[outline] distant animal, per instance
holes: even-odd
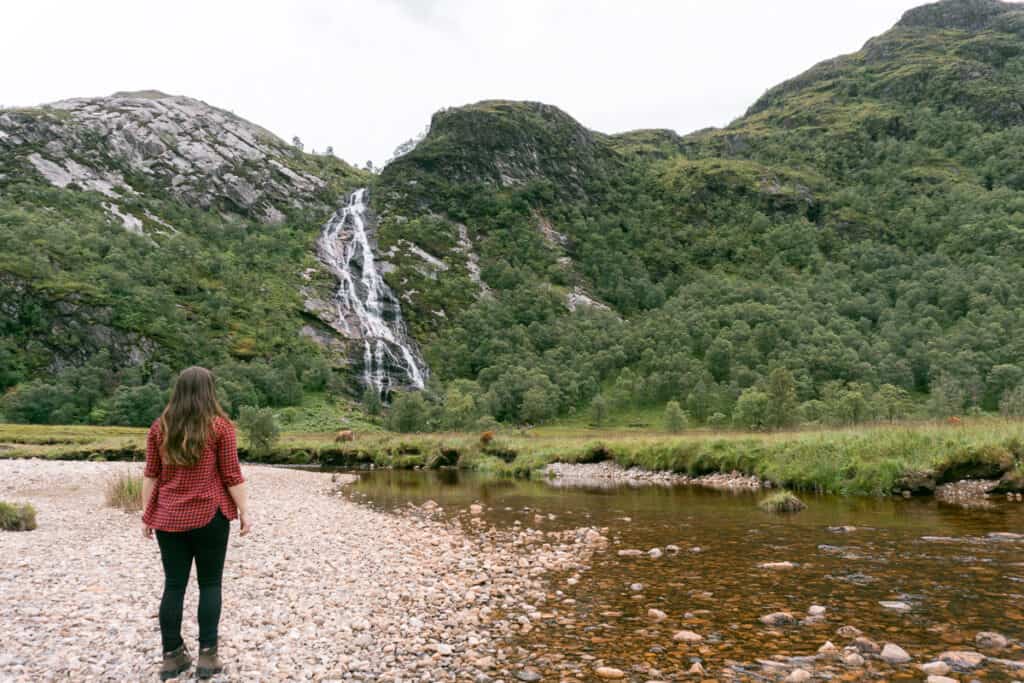
[[[949,425],[960,426],[962,422],[961,418],[957,416],[950,416],[947,421]]]
[[[495,436],[495,433],[492,431],[486,431],[480,434],[480,441],[481,445],[486,446],[491,443]]]
[[[336,443],[346,442],[350,442],[355,440],[355,434],[353,430],[342,430],[337,432],[335,439]]]

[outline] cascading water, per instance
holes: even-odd
[[[324,227],[317,244],[319,257],[340,282],[333,301],[338,319],[331,325],[348,338],[359,339],[363,342],[363,384],[376,388],[383,396],[398,387],[424,388],[427,369],[415,344],[406,331],[398,299],[384,281],[376,265],[367,229],[367,190],[363,188],[352,193],[344,206],[335,213]]]

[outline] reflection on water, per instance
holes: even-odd
[[[722,492],[690,487],[663,488],[556,489],[540,481],[496,480],[452,470],[434,471],[377,471],[363,474],[350,495],[385,509],[432,500],[453,511],[477,501],[486,505],[485,520],[498,525],[520,524],[546,530],[589,525],[610,527],[610,549],[595,556],[591,569],[574,582],[567,576],[553,577],[559,595],[558,617],[538,623],[518,644],[534,653],[531,660],[550,673],[584,665],[595,657],[626,671],[657,669],[665,677],[682,674],[697,660],[711,672],[731,661],[748,662],[778,654],[809,655],[830,638],[840,646],[848,643],[834,632],[846,623],[857,627],[873,640],[898,643],[920,663],[950,649],[973,649],[977,631],[998,631],[1013,639],[1024,637],[1024,541],[988,537],[992,532],[1024,532],[1024,505],[999,500],[989,508],[965,509],[922,498],[914,500],[807,496],[808,510],[793,516],[771,516],[756,509],[758,494]],[[760,615],[786,610],[803,619],[800,625],[770,629],[759,622]],[[620,557],[616,550],[662,548],[672,544],[681,549],[659,557]],[[702,643],[689,645],[672,641],[673,632],[689,629],[705,637]],[[1024,649],[1018,641],[998,656],[1024,660]],[[811,605],[826,606],[824,619],[805,618]],[[909,604],[909,611],[886,609],[879,601],[897,601]],[[792,569],[764,569],[761,563],[794,562]],[[1010,680],[991,667],[982,673],[989,680]],[[652,607],[669,615],[657,623],[647,616]]]

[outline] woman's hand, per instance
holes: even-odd
[[[153,528],[149,526],[143,521],[142,524],[142,534],[144,538],[148,539],[152,539],[154,536],[154,532]]]
[[[247,511],[239,511],[240,531],[240,535],[243,536],[247,535],[251,530],[253,526],[253,521],[251,512]]]

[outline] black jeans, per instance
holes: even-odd
[[[165,586],[160,606],[159,617],[164,652],[170,652],[182,645],[181,628],[184,597],[193,560],[196,564],[199,590],[198,621],[199,625],[199,646],[203,648],[216,646],[221,608],[221,584],[230,526],[229,520],[218,509],[211,521],[203,527],[182,532],[156,531],[165,575]]]

